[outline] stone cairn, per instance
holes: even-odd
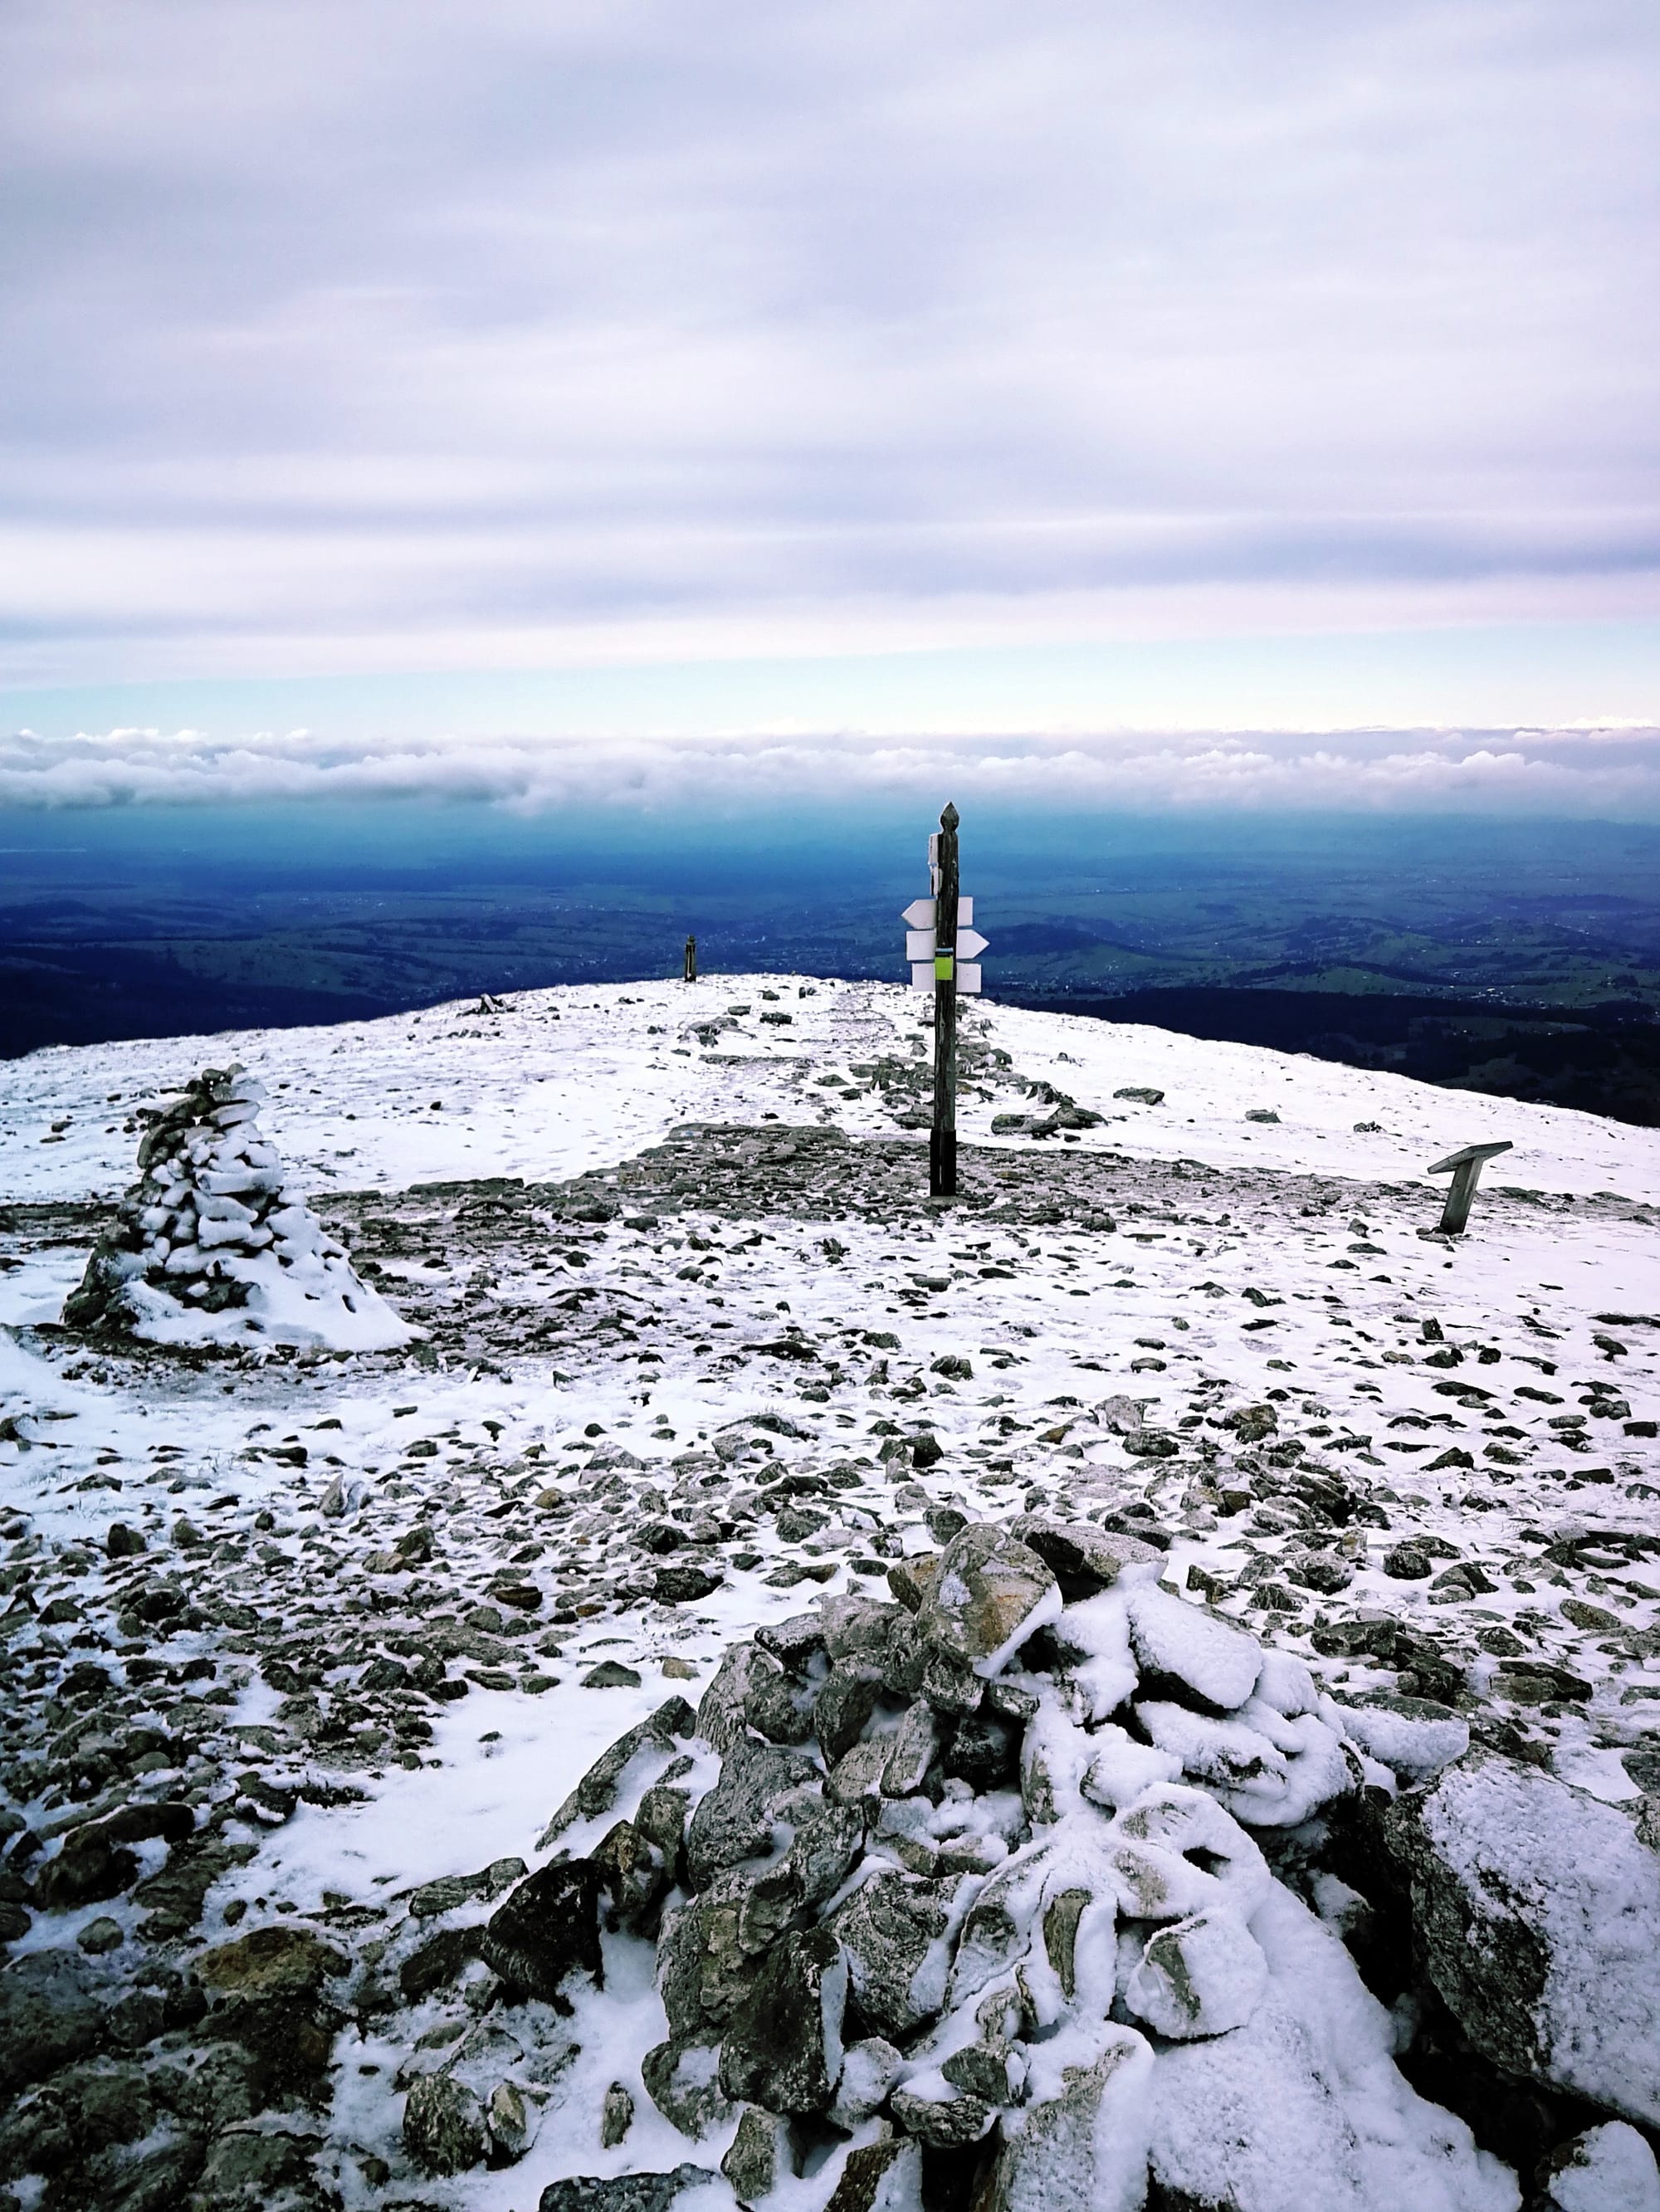
[[[1454,2116],[1416,2098],[1393,2066],[1386,2014],[1366,1995],[1339,1936],[1309,1909],[1311,1817],[1336,1800],[1401,1806],[1471,1749],[1468,1726],[1452,1709],[1379,1691],[1345,1705],[1318,1690],[1306,1666],[1159,1584],[1160,1553],[1134,1537],[1029,1515],[1011,1528],[966,1522],[941,1553],[892,1569],[893,1602],[842,1595],[731,1648],[696,1711],[678,1697],[617,1741],[585,1776],[539,1840],[557,1853],[471,1928],[435,1936],[403,1968],[405,1986],[429,1984],[429,1959],[482,1960],[506,2004],[568,2013],[604,1987],[613,1943],[649,1943],[667,2033],[635,2057],[633,2079],[708,2163],[552,2183],[539,2212],[659,2212],[721,2168],[741,2203],[828,2204],[831,2212],[918,2212],[925,2199],[1000,2212],[1131,2212],[1132,2207],[1280,2204],[1250,2185],[1248,2136],[1261,2118],[1307,2142],[1307,2203],[1372,2204],[1352,2173],[1363,2104],[1389,2112],[1374,2149],[1388,2172],[1413,2159],[1468,2212],[1514,2205],[1514,2184]],[[405,2149],[429,2173],[521,2157],[536,2133],[538,2092],[490,2086],[447,2060],[414,2081],[402,2118]],[[635,2113],[633,2089],[617,2081],[593,2116],[600,2147],[623,2144]],[[1198,2183],[1219,2158],[1216,2194]]]
[[[304,1203],[288,1194],[278,1152],[259,1135],[256,1117],[265,1091],[240,1066],[206,1069],[151,1115],[137,1154],[141,1179],[122,1197],[115,1226],[100,1243],[62,1313],[63,1326],[81,1334],[195,1341],[210,1339],[360,1344],[398,1342],[409,1333],[378,1296],[356,1278],[345,1255]]]

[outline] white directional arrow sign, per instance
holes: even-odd
[[[918,898],[904,909],[900,917],[910,929],[933,931],[936,921],[935,901],[932,898]],[[971,895],[958,896],[959,942],[962,930],[973,921],[974,900]]]
[[[959,995],[975,995],[982,992],[982,969],[978,962],[958,963],[956,973],[957,987]],[[913,963],[911,973],[911,988],[932,992],[936,983],[936,970],[933,959],[924,962]]]
[[[988,947],[988,940],[975,930],[959,926],[956,941],[956,949],[959,962],[976,961]]]

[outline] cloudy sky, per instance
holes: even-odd
[[[1439,729],[1331,756],[1362,789],[1378,760],[1444,759],[1472,790],[1518,724],[1556,733],[1520,757],[1574,775],[1576,728],[1660,723],[1660,11],[1651,0],[9,0],[0,31],[0,770],[13,797],[102,767],[137,787],[168,762],[269,761],[271,779],[387,757],[487,764],[502,744],[638,766],[636,744],[730,738],[722,759],[775,758],[855,730],[858,759],[1016,732],[1043,757],[1214,760],[1210,739],[1159,749],[1144,733]],[[1654,771],[1630,736],[1585,738],[1584,774],[1623,775]],[[1322,747],[1276,742],[1264,757],[1319,761]]]

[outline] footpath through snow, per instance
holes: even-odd
[[[924,1000],[887,987],[749,977],[541,993],[362,1025],[46,1052],[0,1070],[0,1674],[11,1724],[0,1766],[0,2187],[20,2206],[458,2207],[562,2212],[1049,2206],[1660,2206],[1647,2132],[1660,2124],[1659,1139],[1649,1132],[1250,1049],[982,1004],[965,1024],[963,1199],[927,1201]],[[1459,1244],[1434,1239],[1433,1158],[1509,1138]]]

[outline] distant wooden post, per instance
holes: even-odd
[[[957,1194],[957,1145],[956,1116],[958,988],[957,953],[959,889],[958,812],[949,802],[940,815],[940,830],[936,843],[934,993],[935,1026],[933,1111],[930,1155],[931,1195],[949,1198]]]
[[[1426,1170],[1432,1175],[1450,1172],[1453,1176],[1437,1232],[1428,1232],[1456,1237],[1464,1231],[1482,1168],[1488,1160],[1513,1147],[1510,1140],[1467,1146]]]
[[[689,935],[685,942],[684,957],[683,980],[689,983],[695,983],[698,979],[696,943],[695,935]]]

